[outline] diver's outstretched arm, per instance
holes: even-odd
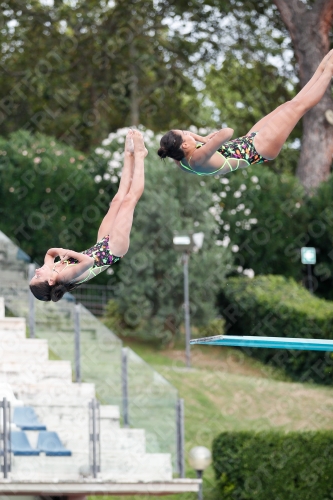
[[[230,128],[224,128],[215,133],[204,145],[196,150],[193,154],[191,160],[192,167],[196,165],[202,165],[209,161],[210,159],[223,144],[231,139],[234,131]]]

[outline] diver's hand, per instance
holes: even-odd
[[[206,144],[208,141],[214,137],[215,137],[218,132],[219,131],[215,131],[204,137],[205,141]]]
[[[131,128],[126,135],[125,144],[125,152],[129,153],[130,154],[134,154],[134,150],[133,135],[133,131]]]

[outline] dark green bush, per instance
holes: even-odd
[[[230,237],[230,245],[237,249],[234,254],[235,264],[240,270],[253,269],[256,274],[274,274],[292,277],[298,281],[305,278],[307,273],[306,266],[301,264],[300,251],[301,246],[311,246],[317,248],[317,262],[313,270],[313,286],[316,294],[333,301],[333,253],[332,249],[333,231],[333,175],[320,185],[312,197],[307,196],[298,179],[285,173],[276,174],[267,167],[274,165],[274,168],[286,172],[291,153],[293,158],[292,164],[296,165],[299,151],[285,147],[273,164],[255,165],[234,175],[211,179],[209,185],[214,193],[214,207],[219,217],[219,230],[218,239],[222,241]]]
[[[274,275],[269,276],[259,276],[253,279],[245,278],[230,278],[223,292],[221,311],[227,322],[226,331],[231,334],[279,337],[316,338],[333,339],[333,303],[315,297],[304,288],[297,284],[293,279]],[[305,351],[266,349],[246,349],[247,352],[265,362],[284,369],[291,377],[297,380],[318,382],[327,384],[332,382],[333,376],[333,358],[332,353],[319,351]]]
[[[224,318],[214,318],[214,319],[210,321],[207,325],[202,326],[198,328],[198,336],[201,337],[209,337],[213,336],[222,335],[225,333],[225,322]]]
[[[213,464],[220,494],[224,500],[327,500],[333,498],[333,488],[331,478],[333,467],[333,434],[329,431],[281,434],[272,432],[254,434],[246,432],[236,433],[220,433],[213,442]]]
[[[0,137],[0,173],[1,177],[0,192],[0,230],[13,240],[35,261],[42,263],[47,249],[53,247],[63,247],[80,251],[94,244],[100,222],[108,209],[110,200],[115,192],[115,185],[109,182],[103,181],[97,185],[93,177],[103,168],[106,169],[106,160],[98,162],[95,157],[93,161],[71,147],[43,134],[32,135],[27,131],[21,130],[12,134],[7,138]]]

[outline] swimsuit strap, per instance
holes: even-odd
[[[213,175],[215,174],[225,167],[225,165],[229,166],[230,170],[230,172],[235,171],[239,168],[240,160],[241,159],[235,158],[231,158],[235,160],[237,159],[237,165],[234,169],[230,164],[228,158],[225,158],[219,151],[215,151],[219,154],[224,158],[224,162],[223,162],[222,166],[213,172],[207,173],[198,172],[193,169],[190,164],[190,160],[191,160],[193,155],[192,154],[188,160],[187,159],[188,166],[184,165],[181,160],[180,163],[183,168],[196,174],[200,176]],[[196,144],[196,148],[200,148],[201,147],[203,143]]]
[[[89,273],[85,279],[79,282],[76,282],[73,284],[77,285],[81,284],[90,279],[97,276],[97,274],[94,274],[94,270],[93,272],[94,267],[93,265],[90,269],[89,267]],[[67,260],[62,262],[66,263],[66,267],[64,268],[65,270],[67,267],[77,265],[77,263],[71,263]],[[55,269],[56,265],[57,267],[58,262],[57,261],[54,265],[52,270],[54,270],[59,274]],[[92,277],[91,275],[92,273]]]
[[[65,270],[68,266],[75,265],[77,264],[75,263],[71,263],[67,260],[62,262],[66,263],[66,267],[64,268]],[[59,275],[59,272],[55,269],[60,262],[59,260],[58,262],[54,263],[52,270],[53,271],[57,272]]]
[[[78,285],[83,283],[87,281],[93,277],[95,277],[98,275],[93,273],[95,272],[93,271],[94,267],[90,267],[92,268],[89,268],[89,273],[85,279],[79,282],[76,282],[75,285]],[[92,273],[92,277],[91,275]]]

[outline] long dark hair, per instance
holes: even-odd
[[[68,283],[57,283],[53,285],[49,285],[48,280],[37,284],[30,285],[30,289],[33,294],[38,300],[45,301],[51,301],[56,302],[60,300],[66,292],[70,292],[79,286],[74,284]]]
[[[181,135],[173,131],[169,131],[161,138],[160,143],[160,147],[157,153],[161,158],[169,157],[176,160],[180,161],[185,156],[181,146],[183,142]]]

